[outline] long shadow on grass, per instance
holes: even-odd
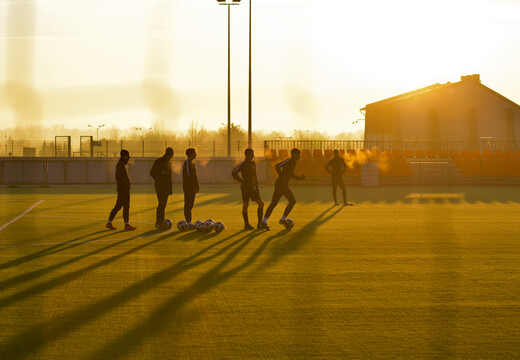
[[[99,350],[91,354],[87,359],[95,360],[103,358],[114,360],[114,359],[125,358],[136,348],[140,346],[148,339],[161,332],[165,326],[169,325],[173,322],[172,316],[176,314],[181,308],[203,294],[216,287],[253,264],[264,251],[270,242],[276,238],[287,234],[289,230],[283,230],[265,239],[263,243],[244,261],[239,265],[227,271],[222,271],[255,237],[259,236],[262,232],[258,231],[249,234],[239,239],[230,245],[239,244],[229,254],[210,270],[203,274],[199,279],[179,293],[162,303],[146,320],[142,321],[136,325],[130,330],[109,343]],[[186,268],[190,268],[198,265],[199,261],[196,261],[190,264],[185,264]]]
[[[260,265],[260,271],[279,261],[283,257],[289,254],[297,251],[304,246],[311,240],[316,229],[318,228],[338,214],[344,207],[338,207],[335,211],[328,215],[327,214],[335,207],[332,206],[310,221],[300,229],[294,232],[291,232],[290,236],[286,237],[283,242],[277,244],[270,249],[270,256],[264,263]]]
[[[131,249],[122,253],[92,264],[88,266],[63,275],[43,283],[35,285],[29,288],[1,299],[0,300],[0,308],[6,307],[28,298],[33,297],[69,282],[73,281],[87,273],[109,264],[123,257],[131,254],[160,241],[170,236],[167,235],[160,238]],[[31,279],[44,275],[59,268],[77,261],[86,257],[94,255],[144,236],[149,236],[145,233],[140,235],[128,238],[111,244],[105,247],[52,266],[26,274],[19,276],[23,277],[27,275]],[[10,286],[20,282],[18,278],[9,279],[8,282],[14,282]],[[149,231],[149,235],[156,233],[156,231]]]
[[[81,236],[77,238],[61,243],[46,247],[43,249],[34,253],[9,261],[0,265],[0,270],[16,266],[39,258],[65,249],[60,249],[64,246],[73,243],[75,243],[80,240],[95,235],[105,233],[107,234],[103,236],[108,236],[110,234],[108,230],[101,230],[85,235]]]
[[[206,258],[197,259],[202,255],[213,248],[235,237],[236,233],[231,235],[208,246],[191,256],[137,283],[131,285],[125,289],[93,304],[87,305],[77,310],[70,311],[60,316],[31,327],[0,345],[0,359],[8,358],[13,359],[23,358],[45,346],[48,342],[52,342],[74,330],[93,321],[104,314],[142,295],[183,272],[214,258],[225,252],[236,244],[242,242],[242,237]],[[64,280],[69,281],[81,275],[86,271],[90,271],[145,247],[171,237],[173,233],[169,233],[153,241],[126,252],[72,273],[73,278]]]

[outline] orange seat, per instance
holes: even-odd
[[[494,155],[495,159],[501,159],[505,156],[504,155],[502,151],[503,150],[496,150],[494,151]]]
[[[451,149],[449,153],[450,157],[455,160],[455,159],[459,158],[459,154],[458,150],[455,149]]]
[[[471,155],[473,159],[480,159],[481,157],[481,155],[480,150],[476,149],[474,149],[473,151],[472,149]]]
[[[314,149],[313,152],[313,158],[324,158],[323,154],[322,153],[321,149]]]
[[[461,158],[466,159],[470,159],[471,157],[469,150],[461,150],[460,153]]]
[[[395,157],[401,157],[402,155],[402,154],[401,150],[397,149],[393,149],[392,151],[392,155]]]
[[[302,157],[303,160],[307,160],[312,159],[312,156],[309,149],[303,149],[301,153]]]
[[[491,151],[487,149],[486,149],[482,151],[482,157],[485,158],[490,158],[491,156]]]
[[[446,150],[442,149],[441,149],[437,151],[437,156],[440,158],[447,158],[448,156]]]
[[[415,157],[418,158],[425,158],[425,154],[424,150],[420,149],[417,149],[415,152]]]
[[[435,158],[436,156],[435,150],[431,149],[428,149],[426,152],[426,157],[429,158]]]
[[[324,156],[326,160],[328,160],[333,157],[333,150],[329,149],[326,149],[324,152]]]
[[[276,160],[277,158],[276,154],[276,150],[274,149],[267,149],[266,152],[266,157],[269,159],[274,160],[272,159]]]
[[[412,158],[413,156],[413,151],[410,149],[405,149],[404,153],[404,157],[407,158]]]

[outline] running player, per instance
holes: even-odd
[[[243,205],[242,210],[242,214],[244,221],[244,229],[248,230],[252,230],[255,228],[249,223],[248,214],[249,199],[258,203],[257,215],[258,219],[257,228],[262,228],[261,222],[263,213],[264,203],[261,198],[259,193],[257,176],[256,171],[256,165],[254,161],[254,150],[248,147],[245,151],[245,160],[243,161],[233,170],[232,175],[235,180],[241,183],[241,189]],[[242,173],[242,178],[237,174]]]
[[[185,151],[188,158],[183,165],[183,180],[184,202],[184,211],[185,219],[191,229],[192,225],[191,220],[192,222],[192,216],[191,212],[194,205],[195,199],[195,194],[199,192],[199,185],[195,166],[192,161],[198,156],[194,148],[189,148]]]
[[[293,174],[297,163],[301,156],[301,152],[298,148],[291,149],[291,158],[288,159],[277,164],[275,168],[279,176],[275,183],[275,187],[271,202],[266,212],[261,224],[260,226],[266,230],[270,229],[266,222],[282,196],[285,196],[289,202],[285,209],[282,217],[279,222],[287,228],[290,228],[286,221],[287,217],[294,206],[296,201],[294,196],[288,185],[289,180],[293,178],[297,180],[304,180],[306,175],[297,176]]]
[[[111,230],[116,230],[112,223],[118,211],[123,207],[123,217],[125,225],[124,230],[133,230],[137,229],[129,224],[130,191],[130,183],[127,172],[126,165],[130,158],[128,150],[122,149],[120,152],[120,158],[116,166],[116,171],[115,176],[117,184],[117,192],[118,194],[115,206],[110,213],[108,221],[105,227]]]
[[[343,158],[339,156],[339,152],[336,148],[333,153],[335,155],[330,159],[325,166],[325,170],[331,174],[332,193],[335,205],[339,205],[336,194],[338,184],[342,191],[344,205],[350,206],[354,204],[347,202],[346,197],[346,190],[345,185],[343,181],[343,175],[347,168],[347,166]]]
[[[156,212],[156,221],[155,228],[164,228],[163,223],[165,216],[165,210],[169,195],[172,195],[172,175],[171,162],[175,151],[169,146],[162,157],[156,159],[150,171],[151,176],[155,182],[155,188],[158,200],[158,204]]]

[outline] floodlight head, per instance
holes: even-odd
[[[217,0],[218,4],[221,5],[239,5],[241,0]]]

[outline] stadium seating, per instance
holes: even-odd
[[[413,150],[411,149],[405,149],[404,153],[404,157],[407,158],[413,158]]]
[[[426,152],[426,157],[430,159],[438,157],[437,156],[435,150],[431,149],[428,149]]]
[[[415,152],[415,157],[418,158],[422,159],[426,157],[424,150],[420,149],[417,149]]]
[[[441,149],[437,151],[437,156],[440,158],[447,158],[448,156],[448,154],[446,150],[442,149]]]
[[[278,158],[281,162],[282,161],[289,158],[289,154],[288,150],[284,149],[280,149],[278,152]]]

